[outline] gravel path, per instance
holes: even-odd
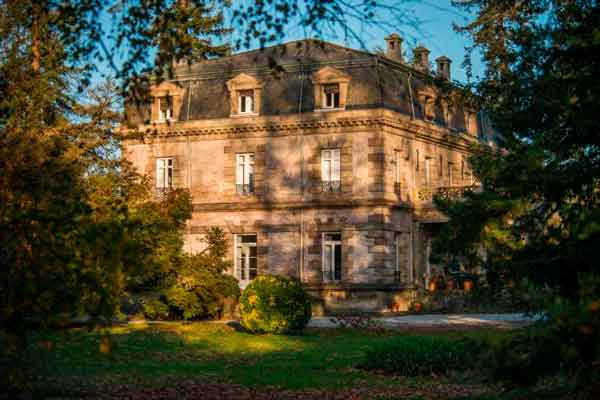
[[[508,313],[504,314],[432,314],[379,317],[374,319],[380,321],[385,327],[392,328],[434,328],[438,327],[442,328],[465,327],[499,327],[512,328],[525,326],[540,318],[539,316],[530,316],[520,313]],[[309,327],[328,328],[334,328],[340,326],[330,317],[313,317],[309,323]]]

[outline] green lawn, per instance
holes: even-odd
[[[101,352],[103,332],[75,329],[35,334],[30,342],[29,356],[33,371],[38,378],[35,385],[42,391],[68,393],[71,389],[93,391],[100,387],[123,385],[128,388],[177,386],[179,382],[189,380],[246,386],[275,387],[279,390],[309,390],[317,388],[331,390],[397,385],[414,389],[418,399],[419,389],[432,384],[484,387],[476,376],[463,376],[410,379],[369,373],[355,368],[367,348],[403,336],[408,338],[416,333],[387,332],[383,333],[340,329],[308,330],[299,335],[254,335],[239,331],[227,325],[214,323],[192,323],[188,324],[137,325],[111,328],[111,352]],[[504,335],[510,333],[494,331],[478,331],[469,333],[447,332],[420,332],[421,335],[444,335],[458,338],[463,335]]]

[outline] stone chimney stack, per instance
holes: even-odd
[[[402,44],[403,40],[397,33],[393,33],[388,36],[384,38],[387,44],[386,57],[392,60],[399,62],[403,62],[402,49]]]
[[[417,47],[413,49],[413,53],[414,61],[413,61],[415,68],[426,72],[430,71],[429,56],[430,51],[422,45],[418,45]]]
[[[449,80],[451,80],[451,66],[452,60],[445,56],[441,56],[435,60],[437,65],[437,76],[442,79]]]

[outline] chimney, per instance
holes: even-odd
[[[451,80],[451,66],[452,60],[445,56],[441,56],[435,60],[437,65],[437,76],[442,79],[447,80]]]
[[[415,68],[429,73],[430,67],[429,62],[429,58],[428,58],[430,51],[422,45],[418,45],[417,47],[413,49],[413,55],[414,59],[413,61]]]
[[[403,62],[402,49],[402,44],[403,40],[397,33],[393,33],[388,36],[384,38],[387,44],[386,57],[392,60],[399,62]]]

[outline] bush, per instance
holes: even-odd
[[[501,342],[497,346],[491,347],[486,362],[494,379],[516,385],[529,386],[538,383],[541,378],[560,375],[568,377],[579,391],[584,393],[600,380],[600,302],[598,294],[600,290],[600,276],[588,275],[581,279],[579,296],[575,299],[568,299],[551,293],[541,297],[547,303],[542,307],[545,311],[543,319]]]
[[[253,332],[266,333],[284,333],[304,329],[311,317],[311,305],[309,297],[298,281],[293,280],[279,276],[269,275],[262,275],[253,280],[245,289],[240,299],[241,326]]]
[[[146,318],[155,319],[199,319],[231,317],[240,294],[239,286],[235,278],[225,273],[230,264],[224,257],[227,244],[223,231],[218,228],[212,228],[207,234],[206,239],[207,247],[203,252],[194,255],[180,254],[170,264],[172,268],[145,281],[143,285],[143,291],[138,291],[133,297],[139,298]]]
[[[403,337],[393,342],[380,345],[367,351],[364,360],[359,364],[360,368],[396,373],[406,376],[427,376],[433,374],[445,374],[453,370],[465,369],[469,364],[469,350],[466,341],[427,337]]]

